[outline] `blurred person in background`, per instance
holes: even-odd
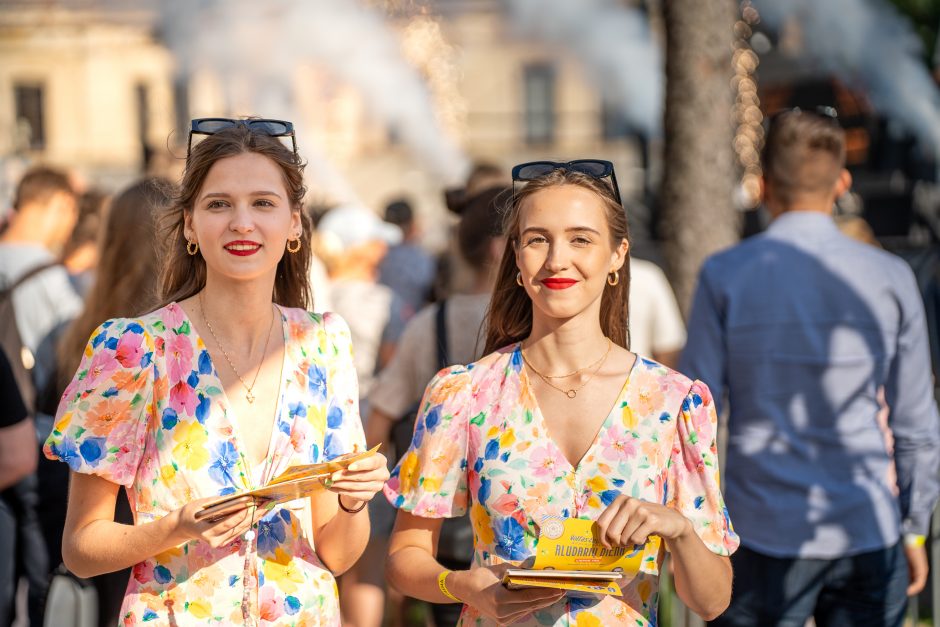
[[[400,444],[401,438],[392,438],[393,426],[405,430],[409,442],[422,392],[438,370],[451,363],[470,363],[481,356],[484,337],[482,326],[505,243],[501,235],[500,202],[509,197],[509,188],[495,187],[468,198],[463,197],[450,209],[460,216],[456,237],[459,251],[475,276],[471,292],[451,294],[445,301],[425,307],[407,323],[391,362],[379,374],[369,396],[370,415],[366,423],[366,437],[369,444]],[[360,588],[358,601],[361,618],[356,627],[378,627],[381,623],[385,589],[384,568],[388,539],[394,520],[394,507],[377,499],[369,506],[383,512],[374,517],[372,537],[363,558],[354,569]],[[460,529],[445,527],[439,540],[439,560],[449,568],[465,568],[472,556],[472,532],[465,517],[452,522]],[[454,624],[459,616],[461,606],[437,604],[431,606],[436,625],[440,627]],[[444,312],[443,328],[446,335],[447,363],[439,365],[437,351],[437,319],[443,306]],[[387,449],[390,460],[400,456],[407,448],[406,442],[400,451],[396,445]]]
[[[15,365],[28,371],[28,385],[19,389],[28,411],[34,411],[37,403],[36,392],[45,388],[52,374],[47,363],[37,359],[40,345],[55,329],[78,314],[83,302],[71,285],[68,274],[60,261],[60,256],[77,220],[77,199],[68,176],[63,172],[46,167],[37,167],[27,171],[17,186],[12,214],[8,226],[0,238],[0,285],[16,287],[12,292],[13,321],[18,335],[18,354],[7,354],[12,359],[21,361]],[[42,531],[36,511],[38,496],[38,478],[33,472],[0,494],[0,515],[12,520],[17,533],[3,538],[7,550],[0,551],[0,560],[15,560],[15,580],[24,579],[28,585],[27,603],[29,620],[33,625],[40,625],[48,582],[48,566]]]
[[[114,197],[106,217],[96,257],[100,260],[82,312],[67,328],[58,345],[56,387],[47,396],[57,404],[73,374],[78,370],[88,339],[99,325],[112,318],[137,316],[153,310],[157,303],[158,271],[155,214],[164,211],[171,203],[173,189],[169,182],[161,179],[145,179],[130,186]],[[38,511],[46,540],[50,568],[55,570],[62,561],[61,549],[68,496],[69,467],[44,458],[39,463],[40,497]],[[128,568],[91,578],[98,593],[98,623],[100,627],[109,627],[117,624],[130,572]],[[133,524],[133,517],[125,490],[118,493],[115,521],[124,524]],[[52,424],[39,434],[47,438]],[[54,416],[55,406],[49,412]]]
[[[813,616],[818,625],[901,626],[908,596],[923,590],[929,573],[925,539],[940,489],[940,426],[933,388],[923,303],[912,271],[902,259],[840,233],[832,217],[834,203],[852,184],[845,166],[845,134],[833,112],[792,109],[771,117],[762,154],[763,202],[773,219],[768,230],[706,260],[700,273],[689,323],[689,339],[679,369],[708,383],[719,400],[727,392],[729,437],[725,473],[725,494],[743,542],[733,558],[736,585],[730,608],[713,623],[720,626],[802,625]],[[895,448],[891,454],[879,418],[886,403]]]
[[[681,350],[686,340],[686,331],[673,290],[662,270],[652,262],[631,257],[630,262],[631,278],[629,308],[629,334],[631,351],[673,368],[677,366]]]
[[[316,225],[324,249],[331,287],[330,296],[334,310],[349,324],[360,394],[359,405],[364,416],[368,416],[368,396],[377,375],[391,358],[404,326],[402,301],[392,289],[378,282],[379,267],[389,248],[402,241],[402,232],[397,226],[383,221],[374,213],[365,207],[357,205],[342,205],[328,211]],[[371,566],[374,556],[367,546],[360,568],[353,568],[339,580],[344,625],[352,627],[381,624],[384,611],[384,598],[379,587],[376,595],[376,581],[381,581],[382,573]],[[391,517],[378,501],[385,499],[375,499],[370,503],[369,512],[371,527],[380,530],[388,527],[387,522]],[[370,545],[375,537],[374,532],[370,537]]]
[[[13,365],[4,350],[0,350],[0,492],[4,492],[35,472],[37,461],[36,433],[33,422],[22,398],[13,371]],[[0,506],[0,625],[7,627],[13,621],[18,577],[16,563],[18,526],[16,512],[9,506],[10,502],[5,499]]]
[[[78,215],[76,223],[62,253],[62,259],[75,291],[85,298],[94,282],[94,275],[99,259],[99,247],[102,225],[106,217],[108,195],[99,190],[91,189],[81,194],[78,200]]]
[[[380,265],[379,272],[379,282],[391,288],[398,296],[403,305],[402,316],[406,322],[429,301],[436,272],[436,264],[434,258],[420,246],[420,228],[411,205],[406,200],[396,200],[386,207],[384,215],[385,221],[398,227],[402,233],[402,241],[389,247]]]
[[[331,475],[329,485],[305,498],[259,510],[251,497],[236,497],[208,518],[197,514],[220,497],[264,486],[291,466],[313,464],[364,448],[365,440],[358,412],[358,393],[348,328],[340,316],[309,313],[309,224],[303,211],[303,164],[297,152],[283,145],[278,137],[294,138],[292,124],[274,120],[209,118],[193,121],[186,167],[177,197],[157,221],[161,245],[160,308],[141,317],[108,319],[92,333],[76,373],[63,396],[44,454],[69,463],[71,484],[62,552],[67,567],[82,578],[133,567],[121,612],[124,623],[193,626],[208,624],[337,624],[340,617],[334,575],[348,570],[364,549],[370,532],[365,506],[381,488],[388,475],[385,458],[379,453]],[[134,512],[134,526],[114,522],[115,503],[121,486],[126,487]],[[207,137],[193,146],[193,136]]]

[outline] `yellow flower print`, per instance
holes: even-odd
[[[596,616],[585,611],[578,614],[575,626],[578,627],[603,627],[600,619]]]
[[[636,429],[637,423],[635,416],[629,405],[625,405],[622,410],[622,420],[624,427],[628,430],[632,431]]]
[[[480,542],[484,545],[491,546],[495,539],[494,532],[491,523],[490,518],[484,507],[477,503],[472,506],[470,515],[472,525],[478,535]]]
[[[401,493],[406,494],[410,493],[416,484],[417,477],[418,459],[417,454],[412,451],[405,456],[401,463],[399,475]]]
[[[192,470],[197,470],[208,464],[209,454],[207,444],[207,435],[204,427],[197,421],[193,421],[188,424],[177,426],[174,435],[174,439],[177,443],[173,450],[174,457],[186,468]]]
[[[307,406],[308,411],[307,420],[316,434],[323,434],[326,432],[327,422],[327,415],[326,417],[327,406],[318,404],[319,405]]]
[[[211,607],[208,602],[201,600],[193,600],[187,602],[186,608],[188,612],[198,619],[205,619],[211,617]]]
[[[516,440],[514,430],[511,428],[504,432],[500,439],[500,448],[505,449],[510,447],[514,444]]]
[[[587,486],[594,492],[602,492],[608,489],[608,484],[606,479],[602,476],[595,476],[587,481]]]
[[[422,487],[423,490],[429,493],[435,493],[439,491],[441,486],[442,481],[439,476],[425,476],[423,480]]]
[[[266,579],[276,582],[279,588],[284,592],[288,594],[292,594],[298,590],[300,584],[304,584],[304,577],[298,562],[290,558],[283,549],[278,548],[275,551],[274,559],[265,560],[263,571]]]
[[[177,472],[171,463],[160,467],[160,476],[163,481],[167,483],[171,483]]]

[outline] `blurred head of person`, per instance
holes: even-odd
[[[118,194],[112,199],[99,240],[99,260],[95,279],[86,299],[83,312],[72,323],[59,344],[59,362],[60,384],[67,384],[78,367],[83,350],[90,335],[98,325],[111,318],[136,316],[152,310],[156,304],[158,269],[155,229],[155,215],[171,205],[173,189],[169,182],[161,179],[149,178],[135,183]]]
[[[473,166],[464,186],[445,190],[445,204],[452,212],[459,213],[456,208],[478,193],[490,188],[511,186],[511,181],[503,169],[493,164],[485,162],[478,162]]]
[[[64,247],[62,254],[63,260],[69,273],[74,275],[91,271],[97,266],[99,255],[99,242],[108,202],[108,195],[101,190],[91,189],[81,194],[78,200],[78,218],[70,236]]]
[[[60,253],[72,232],[78,213],[76,195],[67,174],[55,169],[43,166],[33,168],[26,172],[16,189],[12,214],[9,225],[3,236],[4,241],[38,244],[55,253]]]
[[[308,309],[313,301],[307,277],[310,263],[309,218],[303,208],[305,189],[303,178],[304,165],[296,154],[277,138],[240,124],[212,134],[193,146],[184,171],[178,193],[171,206],[160,215],[158,222],[159,241],[164,245],[159,294],[161,303],[180,301],[201,291],[211,275],[213,280],[238,283],[273,278],[273,301],[283,306]]]
[[[835,200],[851,187],[851,176],[844,167],[846,153],[844,132],[837,120],[827,109],[825,113],[809,110],[793,109],[776,114],[771,119],[761,157],[763,170],[762,195],[765,206],[774,218],[787,211],[808,211],[831,212]]]
[[[417,224],[411,204],[407,200],[399,199],[389,203],[385,208],[384,217],[385,221],[398,227],[401,231],[405,241],[409,241],[415,238],[418,233]]]
[[[506,243],[502,233],[502,207],[511,196],[511,187],[495,186],[481,191],[448,208],[461,217],[456,230],[457,242],[461,255],[475,275],[477,286],[481,291],[491,292]]]
[[[629,231],[625,209],[617,200],[608,179],[595,178],[579,172],[557,169],[516,189],[505,211],[502,231],[506,242],[485,324],[487,331],[485,354],[526,338],[532,332],[534,315],[559,322],[585,315],[598,317],[602,332],[618,345],[629,349],[628,321],[629,273]]]
[[[331,278],[340,280],[344,279],[375,280],[377,270],[389,247],[401,242],[403,238],[402,231],[395,225],[382,220],[372,211],[362,205],[349,204],[330,209],[318,223],[318,231],[325,262]]]

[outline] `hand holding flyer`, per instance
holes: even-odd
[[[367,451],[355,452],[342,455],[328,461],[315,464],[292,466],[269,482],[266,486],[254,490],[227,495],[207,505],[196,516],[197,520],[211,517],[223,511],[230,502],[244,496],[252,497],[256,506],[271,505],[307,497],[320,489],[328,489],[331,475],[336,472],[347,468],[356,461],[366,458],[376,453],[382,445],[378,445]]]
[[[643,570],[655,569],[661,540],[657,536],[650,537],[646,544],[633,547],[606,547],[597,540],[595,521],[572,518],[545,518],[541,525],[535,560],[530,568],[507,569],[502,582],[510,588],[537,587],[546,587],[587,593],[621,595],[620,584],[630,580],[646,565]]]

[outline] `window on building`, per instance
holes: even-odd
[[[635,131],[623,112],[620,108],[604,100],[602,101],[601,116],[601,123],[603,139],[609,141],[626,138],[634,134]]]
[[[142,171],[146,172],[149,166],[153,156],[153,148],[149,145],[150,122],[149,90],[147,85],[143,83],[139,83],[135,85],[135,95],[137,119],[137,133],[141,149],[141,159]]]
[[[554,140],[555,122],[555,69],[549,64],[540,63],[527,66],[524,70],[525,112],[526,142],[530,144],[541,144],[550,143]]]
[[[15,116],[18,134],[22,132],[21,146],[34,150],[44,149],[46,141],[44,122],[44,95],[42,85],[34,84],[14,84]]]

